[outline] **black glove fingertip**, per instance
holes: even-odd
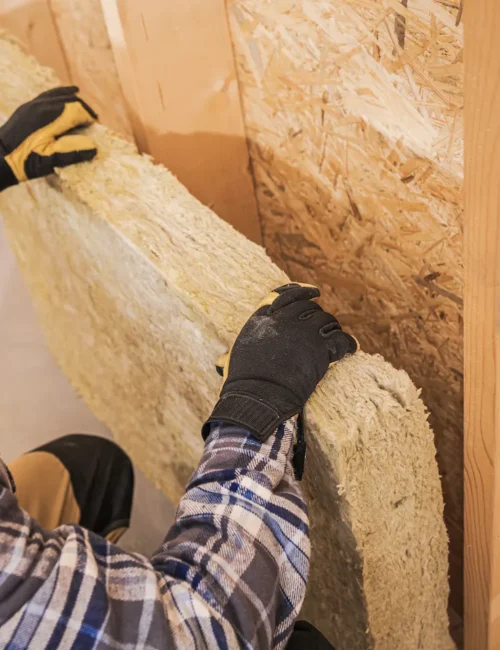
[[[89,105],[89,104],[79,97],[75,97],[75,100],[79,102],[91,116],[94,120],[98,120],[98,115]]]
[[[97,148],[91,149],[81,150],[70,152],[58,152],[50,156],[52,166],[59,168],[66,167],[75,164],[92,160],[97,155]]]
[[[359,344],[356,338],[340,330],[332,332],[328,339],[328,344],[330,359],[330,364],[341,360],[346,356],[355,354],[359,349]]]
[[[320,292],[318,288],[309,285],[305,286],[295,283],[290,283],[274,290],[274,293],[279,294],[270,307],[269,312],[271,314],[283,308],[292,303],[302,300],[311,300],[320,296]]]
[[[31,101],[44,101],[48,99],[60,99],[69,97],[79,92],[79,88],[76,86],[59,86],[51,89],[40,94]]]
[[[89,161],[93,159],[97,154],[98,153],[97,148],[92,148],[94,149],[84,150],[78,153],[82,154],[81,162],[82,161]]]

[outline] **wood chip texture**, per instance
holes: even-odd
[[[262,296],[288,279],[259,246],[247,240],[192,197],[166,169],[137,154],[133,147],[98,124],[88,131],[100,149],[96,161],[58,171],[56,176],[9,189],[0,196],[0,207],[7,233],[28,285],[49,345],[60,365],[82,397],[151,480],[173,500],[178,500],[202,452],[200,426],[216,399],[221,380],[214,371],[214,360],[225,351]],[[447,630],[447,538],[443,520],[443,503],[432,434],[420,395],[405,372],[391,367],[382,357],[361,353],[333,367],[310,401],[306,413],[308,452],[305,488],[310,508],[313,554],[309,593],[304,612],[342,650],[450,650],[453,646]],[[6,37],[0,38],[1,74],[0,116],[3,121],[19,104],[57,83],[51,72],[37,64]]]
[[[451,541],[453,606],[461,612],[462,595],[463,501],[463,298],[463,25],[456,27],[458,7],[431,0],[228,0],[228,12],[237,60],[239,80],[265,246],[272,259],[294,279],[320,285],[326,305],[357,335],[364,350],[381,353],[397,367],[404,368],[423,393],[435,434],[445,499],[445,514]]]

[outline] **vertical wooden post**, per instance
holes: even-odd
[[[465,190],[465,253],[466,273],[465,306],[465,650],[492,650],[500,647],[500,434],[498,406],[500,402],[500,84],[500,14],[496,0],[475,0],[467,4],[465,20],[466,33],[465,132],[466,155]]]

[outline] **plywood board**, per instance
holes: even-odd
[[[217,397],[220,379],[213,370],[214,359],[228,347],[261,296],[288,280],[263,251],[199,203],[165,168],[156,165],[98,124],[89,130],[100,151],[95,162],[59,171],[56,177],[9,189],[1,195],[0,209],[10,241],[33,297],[48,342],[62,368],[95,413],[107,425],[143,471],[172,499],[177,501],[201,453],[200,426]],[[452,650],[447,618],[447,541],[443,520],[443,505],[432,434],[420,395],[405,372],[395,370],[379,356],[360,353],[332,368],[310,401],[305,416],[309,450],[304,488],[309,501],[313,555],[309,595],[304,611],[339,647],[351,650]],[[55,83],[53,77],[9,42],[0,38],[1,74],[0,114],[3,120],[22,101]]]
[[[500,192],[498,179],[500,174],[500,87],[500,44],[498,40],[500,17],[496,3],[486,0],[478,0],[467,5],[466,26],[466,103],[465,248],[466,275],[465,296],[465,582],[465,647],[477,650],[497,650],[500,646],[500,425],[499,419],[500,353],[499,328],[500,314]]]
[[[395,366],[405,368],[423,392],[435,431],[452,549],[451,576],[455,607],[460,614],[462,598],[463,499],[462,405],[463,321],[462,191],[463,171],[463,26],[456,25],[458,8],[432,0],[413,0],[407,3],[364,0],[228,0],[228,7],[265,245],[272,258],[293,278],[321,285],[327,305],[355,330],[365,350],[383,353]]]
[[[261,242],[260,226],[249,165],[248,152],[224,0],[185,0],[181,2],[158,3],[154,0],[101,0],[104,10],[124,91],[128,98],[139,145],[159,162],[166,164],[195,196],[252,240]]]

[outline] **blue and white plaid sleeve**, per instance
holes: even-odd
[[[0,488],[0,647],[10,650],[132,648],[252,649],[285,648],[305,594],[310,554],[307,510],[291,466],[296,424],[290,419],[263,445],[242,429],[228,425],[214,426],[207,442],[204,455],[179,505],[176,521],[160,550],[149,561],[141,555],[129,553],[78,526],[64,526],[50,532],[40,529],[36,522],[20,509],[9,487]]]

